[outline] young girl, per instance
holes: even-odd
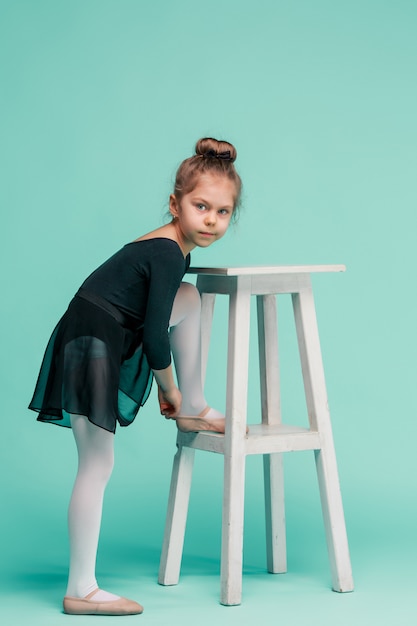
[[[113,468],[113,440],[117,421],[122,426],[129,426],[148,397],[153,376],[157,380],[160,411],[167,419],[175,419],[178,427],[186,431],[209,430],[224,432],[224,416],[206,404],[202,387],[200,363],[200,298],[195,286],[181,281],[190,264],[190,253],[196,246],[206,248],[224,235],[239,203],[241,182],[233,164],[236,157],[236,149],[227,142],[206,138],[197,142],[195,155],[183,161],[177,172],[174,191],[169,200],[171,222],[127,244],[87,278],[73,299],[54,331],[47,347],[34,395],[29,407],[39,413],[38,420],[71,427],[76,441],[79,462],[77,475],[69,508],[70,566],[67,592],[63,603],[65,612],[71,614],[127,615],[142,613],[143,607],[138,603],[99,589],[94,575],[104,492]],[[171,364],[171,350],[173,354],[179,389],[175,384]]]

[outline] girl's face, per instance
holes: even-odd
[[[179,202],[174,193],[170,197],[170,213],[175,218],[173,222],[183,251],[186,254],[196,247],[207,247],[222,237],[227,230],[234,209],[236,190],[234,182],[224,176],[205,174],[200,176],[196,185],[192,191],[184,195]]]

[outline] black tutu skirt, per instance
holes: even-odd
[[[142,328],[135,326],[135,320],[125,317],[119,310],[95,295],[80,290],[71,302],[68,309],[55,328],[47,346],[33,397],[29,408],[39,413],[38,421],[54,423],[70,428],[69,413],[87,416],[91,423],[115,433],[117,421],[123,427],[132,423],[139,409],[146,401],[150,392],[153,375],[142,349]]]

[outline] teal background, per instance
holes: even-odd
[[[227,608],[218,605],[222,458],[202,453],[197,455],[180,586],[161,588],[156,582],[176,428],[159,417],[154,392],[133,426],[116,434],[116,467],[106,497],[98,567],[100,586],[144,602],[146,613],[136,619],[147,624],[246,624],[271,619],[298,624],[337,625],[412,624],[415,619],[416,508],[415,269],[417,139],[416,34],[417,4],[412,0],[221,0],[135,0],[0,0],[1,204],[1,398],[1,613],[10,623],[55,624],[72,619],[59,613],[67,571],[66,507],[76,468],[74,445],[69,431],[36,423],[27,407],[50,332],[84,277],[123,244],[162,223],[177,166],[201,136],[211,135],[234,142],[238,150],[237,166],[245,184],[241,220],[218,245],[193,253],[194,265],[235,265],[346,263],[347,274],[315,276],[314,287],[356,589],[353,594],[332,594],[312,454],[286,456],[289,574],[270,576],[265,570],[261,458],[248,458],[243,601],[241,607]],[[289,303],[283,298],[281,332],[284,418],[302,423],[305,411]],[[224,409],[226,305],[218,301],[207,384],[208,402]],[[249,395],[250,421],[258,420],[259,397],[254,336]]]

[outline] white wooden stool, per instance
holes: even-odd
[[[207,432],[191,433],[178,433],[177,444],[178,450],[174,458],[165,531],[158,582],[163,585],[176,585],[179,579],[195,449],[224,454],[224,476],[220,602],[225,605],[236,605],[241,603],[243,542],[245,459],[247,454],[263,454],[264,463],[265,499],[267,536],[267,569],[272,573],[286,572],[286,548],[282,453],[290,451],[314,450],[331,570],[333,590],[340,592],[353,591],[353,584],[348,544],[331,426],[310,273],[345,271],[342,265],[225,268],[193,268],[189,271],[198,275],[197,286],[202,296],[202,355],[204,376],[207,359],[214,304],[216,293],[229,295],[229,320],[225,435]],[[277,337],[276,294],[291,294],[304,383],[309,422],[309,429],[281,423]],[[249,344],[250,302],[252,294],[257,296],[257,305],[262,413],[262,423],[250,425],[250,432],[246,433]]]

